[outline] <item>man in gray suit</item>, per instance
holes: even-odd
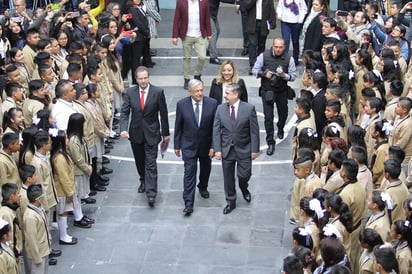
[[[225,195],[227,204],[222,213],[227,214],[236,208],[235,168],[237,164],[237,175],[239,183],[239,187],[242,192],[244,198],[247,202],[251,202],[251,195],[248,189],[248,182],[251,176],[252,161],[258,157],[259,153],[259,128],[255,108],[252,104],[240,101],[241,89],[238,84],[230,84],[226,87],[224,97],[227,103],[219,105],[216,112],[213,129],[213,144],[215,152],[215,156],[217,160],[222,160],[222,166],[223,170]]]

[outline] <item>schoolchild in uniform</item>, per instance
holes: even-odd
[[[1,185],[7,182],[11,182],[16,184],[19,186],[21,185],[21,181],[18,172],[18,168],[16,163],[12,155],[14,153],[19,151],[20,146],[19,139],[19,135],[15,133],[7,133],[2,136],[2,143],[3,147],[0,151],[0,185]]]
[[[340,104],[341,108],[340,109],[340,115],[343,119],[346,127],[346,129],[351,125],[351,121],[348,110],[345,103],[343,102],[345,101],[343,97],[344,95],[344,91],[341,86],[340,84],[334,83],[330,83],[326,89],[325,96],[327,101],[332,100],[338,100]]]
[[[380,235],[373,229],[369,228],[365,228],[360,232],[359,237],[360,244],[363,249],[363,251],[359,261],[359,268],[360,274],[371,274],[375,273],[373,265],[373,250],[375,246],[383,245],[383,241]]]
[[[339,131],[341,139],[342,137],[347,143],[347,127],[345,122],[343,118],[340,113],[341,113],[341,104],[339,100],[335,99],[331,99],[326,102],[325,111],[325,118],[326,116],[328,126],[335,126]]]
[[[0,217],[4,220],[9,223],[10,233],[11,231],[12,238],[7,241],[11,251],[14,253],[15,258],[19,260],[20,255],[23,249],[22,231],[19,223],[18,216],[18,210],[19,206],[18,201],[18,186],[13,183],[7,183],[1,186],[2,201],[0,209]]]
[[[69,143],[67,149],[69,155],[73,162],[75,178],[77,183],[77,192],[82,201],[83,201],[87,204],[92,204],[96,203],[96,200],[90,197],[89,198],[90,188],[89,179],[93,171],[90,157],[88,144],[84,135],[84,127],[85,119],[82,113],[74,113],[69,117],[69,121],[67,131],[67,135],[69,139]]]
[[[321,178],[326,184],[322,187],[330,193],[337,193],[343,185],[344,183],[343,179],[341,178],[339,174],[342,163],[346,158],[345,153],[340,149],[336,149],[331,151],[328,157],[328,161],[327,166],[322,169],[322,173]]]
[[[368,195],[367,204],[369,209],[372,213],[365,225],[365,228],[373,229],[379,234],[383,241],[388,242],[390,241],[390,226],[392,222],[391,217],[391,212],[393,204],[390,196],[386,193],[379,190],[375,190]],[[385,212],[385,208],[388,208],[388,212]]]
[[[51,242],[49,228],[48,219],[42,205],[45,201],[46,195],[43,191],[42,186],[38,184],[30,186],[27,190],[27,195],[29,202],[28,207],[23,216],[23,227],[25,242],[25,272],[28,274],[34,273],[36,274],[41,273],[48,274],[49,255],[51,251]],[[56,259],[49,259],[54,260],[54,264],[56,264]]]
[[[294,108],[295,114],[296,114],[298,118],[295,125],[295,129],[294,134],[292,140],[292,159],[295,160],[296,158],[296,154],[298,147],[298,145],[297,140],[300,133],[303,128],[315,128],[316,126],[314,118],[310,115],[311,106],[311,102],[309,99],[303,98],[297,98],[296,101]]]
[[[384,114],[384,118],[392,123],[395,121],[396,117],[395,109],[398,103],[403,91],[403,86],[404,88],[402,81],[398,80],[395,80],[390,83],[390,92],[392,99],[386,104]]]
[[[13,234],[12,236],[11,226],[8,222],[0,218],[0,268],[2,273],[13,274],[17,274],[21,273],[19,263],[16,259],[15,255],[12,249],[9,244],[9,241],[12,240]]]
[[[33,185],[37,183],[37,175],[35,172],[35,167],[31,165],[23,165],[19,167],[19,174],[22,181],[22,186],[19,191],[19,200],[20,210],[19,214],[21,219],[26,209],[29,202],[27,196],[27,188],[31,185]]]
[[[293,185],[291,196],[290,211],[290,218],[289,223],[293,225],[297,225],[299,221],[300,217],[300,202],[301,192],[303,188],[304,181],[303,179],[295,178]],[[304,148],[299,148],[297,152],[297,156],[298,158],[303,157],[307,157],[313,161],[315,161],[315,154],[311,148],[310,148],[302,147]]]
[[[406,167],[409,161],[412,156],[412,119],[410,115],[410,111],[412,108],[412,99],[405,97],[401,97],[397,103],[395,110],[397,117],[394,122],[392,131],[391,131],[388,142],[389,146],[398,146],[405,151],[405,158],[402,163],[405,168],[405,172],[408,172]]]
[[[302,225],[309,233],[313,242],[313,246],[312,250],[316,257],[320,256],[320,232],[318,224],[319,219],[323,218],[323,210],[321,207],[320,201],[316,199],[309,197],[303,197],[300,201],[300,206],[301,220],[303,221]]]
[[[385,188],[385,192],[387,192],[391,197],[394,203],[392,214],[392,221],[394,222],[398,220],[403,220],[405,215],[403,209],[403,202],[409,198],[409,192],[406,186],[399,180],[399,176],[401,169],[401,165],[398,161],[391,159],[385,161],[384,166],[384,171],[385,177],[389,182]]]
[[[398,241],[397,245],[395,247],[396,253],[396,257],[399,266],[399,270],[398,274],[408,274],[412,273],[412,244],[409,242],[411,238],[412,229],[412,225],[409,220],[398,220],[392,224],[390,232],[392,239]]]
[[[328,224],[335,226],[341,236],[339,240],[343,245],[345,249],[346,254],[349,256],[351,248],[350,233],[352,230],[353,223],[353,219],[352,214],[347,204],[343,202],[342,198],[337,194],[330,194],[326,196],[325,203],[325,207],[327,211],[331,214],[331,219],[330,217]]]
[[[296,159],[294,162],[294,172],[295,176],[299,179],[304,179],[304,182],[302,190],[300,199],[304,197],[311,197],[313,193],[313,191],[317,188],[321,188],[323,185],[320,179],[313,171],[313,163],[310,158],[304,157],[303,157]]]
[[[366,114],[370,116],[369,121],[365,129],[366,131],[365,138],[365,142],[367,145],[368,165],[370,166],[373,153],[375,145],[376,145],[375,141],[376,140],[372,138],[371,134],[373,127],[374,123],[375,123],[380,120],[379,112],[381,111],[383,106],[382,102],[379,98],[373,97],[372,98],[368,98],[366,102],[365,109]]]
[[[349,151],[348,156],[348,158],[355,160],[355,161],[358,165],[358,170],[357,181],[361,184],[365,191],[367,196],[371,193],[373,189],[373,185],[372,174],[370,170],[368,169],[367,164],[367,153],[365,148],[360,146],[352,146]],[[363,216],[366,217],[368,216]]]
[[[389,152],[389,147],[387,139],[389,131],[392,127],[390,123],[384,119],[374,123],[371,127],[371,136],[375,141],[375,145],[372,156],[370,166],[373,176],[373,183],[375,188],[379,189],[381,185],[382,180],[384,179],[383,166],[385,160]]]
[[[358,238],[361,228],[361,222],[366,210],[366,205],[365,201],[367,198],[366,193],[362,185],[357,181],[358,167],[357,163],[353,159],[350,159],[343,161],[342,166],[340,171],[340,175],[345,182],[339,194],[344,202],[348,205],[353,215],[353,226],[350,232],[351,249],[348,255],[351,265],[352,272],[358,273],[358,263],[360,256],[360,248]]]

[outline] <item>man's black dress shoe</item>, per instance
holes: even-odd
[[[102,164],[109,164],[110,162],[110,160],[106,157],[103,156],[102,159]]]
[[[52,249],[49,255],[49,257],[58,257],[62,255],[62,251],[60,250]]]
[[[105,187],[109,185],[109,182],[99,181],[98,180],[98,185]]]
[[[242,190],[243,199],[244,197],[245,201],[249,202],[250,204],[251,200],[251,194],[248,190],[248,189],[244,190],[244,191]]]
[[[90,224],[94,224],[95,223],[95,219],[90,218],[85,215],[84,214],[83,218],[86,222]]]
[[[113,169],[111,169],[106,167],[102,167],[101,171],[100,169],[100,174],[103,175],[109,174],[113,173]]]
[[[78,240],[76,237],[72,237],[72,240],[70,242],[62,241],[64,240],[59,240],[59,244],[62,245],[73,245],[77,244]]]
[[[211,58],[209,59],[209,63],[212,64],[221,65],[222,63],[220,59],[216,57],[217,58]]]
[[[186,216],[190,216],[191,214],[192,212],[193,214],[193,208],[191,207],[186,206],[183,211],[184,212]]]
[[[105,142],[105,143],[110,144],[115,144],[115,141],[110,139],[106,139]]]
[[[48,265],[51,265],[52,266],[57,264],[57,259],[51,258],[49,257]]]
[[[105,191],[107,190],[106,187],[96,184],[92,186],[91,185],[91,190],[96,191]]]
[[[154,62],[152,62],[148,64],[147,63],[146,67],[151,68],[152,68],[157,64]]]
[[[244,48],[242,52],[241,51],[241,56],[245,56],[248,55],[249,52],[247,48]]]
[[[225,208],[223,210],[223,214],[228,214],[233,210],[236,208],[236,204],[234,203],[229,203],[231,204],[227,204]]]
[[[88,198],[81,199],[81,201],[87,204],[94,204],[96,203],[96,199],[88,197]]]
[[[92,227],[90,223],[88,223],[83,217],[82,219],[78,221],[74,221],[74,226],[82,228],[90,228]]]
[[[201,197],[206,199],[210,197],[208,196],[210,196],[208,191],[206,190],[208,189],[199,189],[199,194],[200,192]]]
[[[96,191],[92,190],[89,192],[89,196],[94,196],[98,193]]]
[[[155,198],[153,197],[148,197],[148,204],[150,207],[154,207],[155,202]]]
[[[206,56],[210,56],[210,53],[208,49],[206,52]],[[217,55],[218,57],[222,57],[223,55],[222,54],[218,52]]]
[[[105,147],[104,154],[109,154],[110,153],[110,149],[106,149]]]
[[[275,149],[275,145],[273,144],[269,144],[268,146],[267,153],[265,154],[269,155],[269,156],[274,154]]]
[[[120,139],[120,135],[119,137],[116,133],[116,135],[110,136],[109,139],[116,140]]]
[[[203,81],[201,79],[201,75],[194,75],[194,79],[196,79],[200,81]]]
[[[145,184],[143,183],[142,182],[138,188],[138,193],[144,193],[145,191]]]
[[[98,180],[102,182],[107,182],[111,179],[106,176],[99,174],[98,176]]]
[[[279,139],[283,139],[284,137],[284,131],[278,131],[277,135]]]

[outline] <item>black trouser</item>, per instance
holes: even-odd
[[[129,71],[132,67],[132,57],[131,59],[132,53],[132,44],[128,44],[130,45],[123,45],[122,54],[122,69],[121,74],[122,72],[122,78],[125,80]],[[132,75],[133,80],[134,79],[136,75]]]
[[[263,22],[260,20],[256,20],[256,29],[255,33],[248,33],[249,45],[249,63],[250,67],[251,67],[255,64],[257,56],[265,50],[265,46],[267,35],[263,35],[261,34],[261,30],[262,24],[266,24],[266,22],[261,23]]]
[[[186,206],[193,207],[195,196],[197,168],[197,162],[199,161],[200,172],[199,173],[199,180],[198,189],[207,189],[211,170],[211,160],[209,156],[203,157],[197,156],[193,158],[184,158],[184,182],[183,198]]]
[[[152,146],[148,145],[147,143],[141,144],[131,142],[132,149],[135,161],[135,164],[140,178],[140,182],[145,184],[146,193],[147,197],[156,197],[157,193],[157,182],[158,178],[157,169],[157,163],[156,161],[158,152],[158,148],[157,144]]]
[[[267,144],[275,144],[274,131],[274,103],[276,103],[277,110],[278,116],[278,120],[277,124],[278,132],[283,132],[286,121],[288,114],[288,107],[287,90],[286,88],[282,91],[274,91],[274,101],[267,101],[265,98],[265,91],[262,90],[262,100],[264,116],[264,122],[266,134],[266,140]]]

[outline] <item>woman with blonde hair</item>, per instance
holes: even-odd
[[[240,100],[247,102],[248,100],[248,96],[246,86],[244,80],[239,77],[236,66],[232,60],[226,60],[221,64],[219,72],[216,78],[212,82],[209,94],[209,97],[214,98],[220,104],[222,103],[224,96],[224,92],[225,88],[228,84],[235,83],[239,84],[241,88]]]

